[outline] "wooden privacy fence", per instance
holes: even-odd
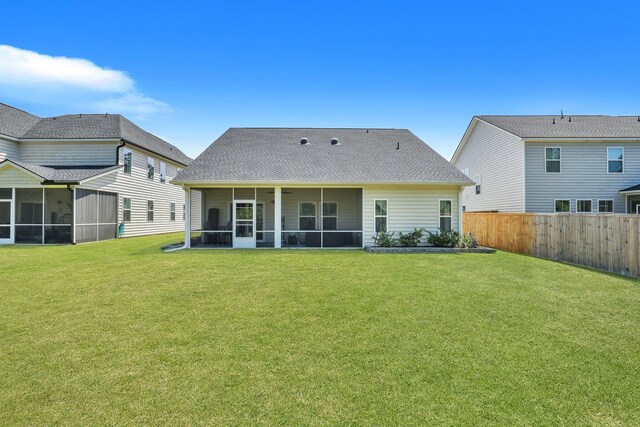
[[[512,252],[577,264],[630,276],[640,277],[640,215],[588,214],[469,213],[463,215],[464,232],[470,232],[477,238],[481,245]]]

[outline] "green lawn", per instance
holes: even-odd
[[[159,247],[179,238],[167,235],[75,246],[47,247],[0,247],[0,421],[1,425],[184,424],[555,425],[640,425],[640,282],[558,263],[510,254],[370,254],[360,251],[185,251],[161,254]]]

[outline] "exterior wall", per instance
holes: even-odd
[[[476,182],[476,177],[481,176],[481,194],[476,195],[474,186],[466,187],[463,193],[463,201],[466,211],[483,211],[522,212],[524,208],[524,161],[523,144],[520,138],[482,121],[477,121],[459,155],[454,163],[455,167],[462,171],[469,168],[469,177]]]
[[[190,190],[191,212],[191,230],[199,230],[202,226],[203,220],[202,213],[203,195],[201,191],[195,190]]]
[[[554,199],[569,199],[571,203],[571,212],[576,212],[576,199],[591,199],[593,210],[597,212],[597,199],[614,200],[614,213],[625,213],[625,197],[619,193],[620,190],[640,183],[640,144],[632,143],[598,142],[571,143],[535,142],[527,142],[525,147],[526,159],[526,212],[546,213],[554,211]],[[607,169],[607,147],[624,147],[624,172],[620,174],[608,174]],[[561,147],[561,173],[545,173],[545,147]]]
[[[123,197],[130,197],[132,205],[131,214],[131,222],[125,223],[124,237],[184,231],[183,206],[185,200],[183,188],[169,183],[176,176],[179,165],[171,163],[159,157],[136,148],[129,146],[132,152],[132,171],[130,176],[121,171],[93,180],[78,187],[80,188],[99,190],[118,193],[118,223],[123,223]],[[147,156],[154,158],[155,164],[155,175],[153,181],[147,178]],[[147,221],[147,200],[154,200],[154,222]],[[166,162],[166,182],[160,183],[159,166],[160,161]],[[176,205],[176,221],[170,221],[170,205],[173,201]],[[120,161],[122,164],[122,150],[120,150]],[[111,153],[115,157],[115,147]]]
[[[0,135],[0,161],[7,159],[18,160],[18,143],[4,139]]]
[[[40,180],[27,173],[10,166],[0,169],[0,188],[10,188],[14,187],[19,188],[42,188]]]
[[[116,164],[116,149],[118,144],[114,142],[107,143],[101,142],[61,143],[55,142],[51,143],[37,142],[20,142],[19,159],[21,161],[42,165],[55,166],[84,166],[88,165],[97,166],[107,166]]]
[[[443,199],[452,200],[452,229],[458,231],[458,203],[459,187],[431,186],[366,186],[364,190],[364,202],[363,217],[364,221],[363,238],[365,246],[374,244],[375,229],[374,210],[374,200],[379,199],[388,200],[388,215],[387,226],[389,232],[410,232],[415,228],[422,227],[427,231],[436,232],[439,227],[439,200]],[[421,243],[426,244],[426,235]]]

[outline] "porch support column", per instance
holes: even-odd
[[[464,188],[462,185],[459,189],[458,194],[458,230],[459,234],[463,234],[463,212],[462,208],[463,202],[463,192]]]
[[[73,222],[72,228],[73,226],[72,233],[72,243],[76,245],[77,225],[77,212],[76,203],[77,199],[76,192],[76,187],[74,187],[73,189],[72,198],[73,196],[72,205],[72,224]]]
[[[185,247],[190,249],[191,245],[191,240],[190,236],[191,232],[191,208],[190,191],[190,187],[185,187]]]
[[[282,246],[282,208],[281,202],[282,188],[278,186],[279,187],[274,187],[274,248],[281,248]]]

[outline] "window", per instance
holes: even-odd
[[[312,202],[299,202],[299,230],[316,230],[316,204]]]
[[[176,222],[176,204],[174,203],[170,203],[170,221],[174,222],[175,220]]]
[[[186,204],[183,204],[183,221],[187,220],[186,219]]]
[[[590,200],[577,200],[576,209],[577,213],[588,213],[592,212],[592,201]]]
[[[570,201],[568,200],[555,200],[554,203],[554,211],[557,213],[565,213],[570,212]]]
[[[166,165],[164,162],[160,162],[160,182],[162,183],[166,182]]]
[[[439,225],[440,231],[450,231],[452,223],[452,200],[439,200]]]
[[[468,177],[470,177],[470,172],[469,168],[466,168],[462,170],[463,174]]]
[[[475,193],[477,194],[481,194],[481,176],[476,176],[475,181],[476,185],[475,186]]]
[[[152,222],[154,221],[154,202],[150,200],[148,200],[147,203],[147,221]]]
[[[545,148],[545,169],[546,173],[561,173],[561,148],[557,147],[552,147],[550,148]]]
[[[601,213],[613,213],[613,200],[598,200],[598,212]]]
[[[375,210],[374,214],[375,218],[375,233],[383,232],[387,232],[388,214],[388,207],[387,200],[375,200]]]
[[[126,222],[130,222],[131,220],[131,198],[124,197],[123,200],[123,221]]]
[[[323,202],[323,230],[337,230],[337,202]]]
[[[127,148],[123,148],[123,155],[124,173],[127,174],[131,174],[132,168],[132,154],[131,150]]]
[[[147,163],[148,179],[154,180],[154,159],[149,157],[148,156]]]
[[[607,147],[608,173],[623,173],[624,167],[624,148],[618,147]]]

